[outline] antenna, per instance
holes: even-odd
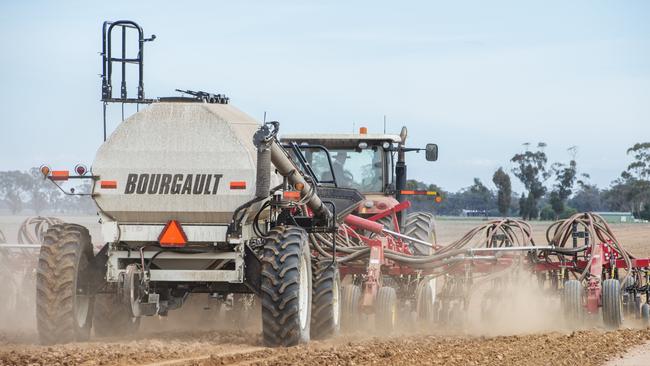
[[[266,123],[266,117],[267,113],[268,112],[264,111],[263,119],[263,123]]]
[[[384,115],[383,118],[383,133],[386,134],[386,125],[387,127],[386,120],[386,115]]]

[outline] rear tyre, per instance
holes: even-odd
[[[568,321],[574,325],[579,325],[583,322],[584,312],[582,301],[583,297],[583,287],[581,281],[573,279],[565,282],[563,293],[563,301],[564,313]]]
[[[94,306],[93,328],[95,336],[104,337],[123,336],[135,333],[138,331],[140,324],[140,317],[136,317],[132,316],[130,307],[121,302],[116,295],[108,294],[104,295],[97,295]]]
[[[359,309],[361,297],[361,290],[359,286],[351,284],[342,287],[341,294],[341,300],[342,304],[341,309],[341,318],[342,328],[346,331],[350,332],[358,329],[360,322],[360,309]]]
[[[46,344],[65,343],[88,340],[91,328],[94,298],[90,293],[88,284],[84,280],[92,277],[92,270],[93,252],[90,235],[87,229],[79,225],[73,224],[59,224],[50,226],[46,233],[40,250],[36,281],[36,308],[37,326],[41,343]]]
[[[431,278],[424,278],[418,285],[416,296],[416,307],[417,321],[423,328],[428,329],[434,324],[436,315],[436,301],[435,303],[436,280]]]
[[[394,331],[397,321],[397,298],[395,288],[385,286],[380,288],[377,294],[376,303],[377,308],[376,311],[376,322],[378,330],[389,333]]]
[[[312,285],[311,262],[306,233],[303,229],[293,226],[280,226],[270,230],[266,241],[262,261],[262,279],[261,288],[263,341],[268,346],[291,346],[310,341],[310,328]]]
[[[619,281],[615,279],[608,279],[602,282],[602,309],[604,324],[610,328],[617,328],[622,324],[621,301],[621,285]]]
[[[377,222],[382,224],[387,229],[393,231],[395,230],[394,225],[393,219],[393,215],[389,215],[377,220]]]
[[[436,243],[435,222],[433,214],[426,212],[414,212],[407,215],[405,222],[403,233],[408,236],[410,236],[420,240],[434,244]],[[422,244],[408,242],[409,248],[414,255],[419,256],[425,256],[433,254],[433,248]]]
[[[331,337],[335,335],[340,331],[341,317],[341,290],[340,279],[337,264],[329,260],[318,263],[313,277],[312,310],[311,323],[311,337],[315,339],[323,339]]]

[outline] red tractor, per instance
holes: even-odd
[[[431,255],[436,247],[435,221],[432,212],[405,212],[412,205],[406,198],[410,195],[430,195],[433,201],[440,202],[441,198],[437,192],[406,190],[407,170],[405,158],[406,152],[425,151],[426,161],[437,161],[438,149],[437,144],[427,144],[425,148],[406,148],[407,128],[403,127],[400,134],[369,134],[363,126],[357,134],[315,134],[283,135],[281,140],[285,148],[294,152],[293,156],[321,186],[329,185],[358,190],[364,195],[364,199],[338,229],[338,235],[313,234],[311,238],[313,246],[322,252],[321,256],[332,256],[332,252],[321,248],[331,248],[336,253],[338,242],[338,254],[334,254],[338,261],[343,285],[341,292],[343,326],[354,329],[363,315],[375,314],[376,324],[384,330],[392,330],[397,322],[397,314],[408,314],[417,313],[421,317],[431,317],[424,309],[431,309],[435,300],[436,285],[435,279],[424,276],[423,272],[388,258],[392,253],[414,257]]]

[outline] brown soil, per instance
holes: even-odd
[[[640,330],[625,329],[609,332],[590,330],[572,332],[486,337],[427,335],[414,335],[390,338],[375,338],[360,336],[343,336],[326,342],[313,342],[307,345],[283,349],[260,348],[257,335],[238,332],[199,332],[150,335],[143,339],[135,340],[109,340],[54,346],[42,346],[26,344],[6,343],[0,346],[0,365],[111,365],[115,364],[196,365],[320,365],[324,364],[349,365],[366,365],[370,364],[393,365],[409,364],[421,365],[599,365],[609,360],[616,359],[627,350],[650,340],[650,329]]]
[[[615,364],[626,351],[650,342],[650,328],[624,329],[616,331],[603,331],[598,316],[586,325],[584,329],[572,332],[561,325],[561,312],[558,299],[541,292],[534,286],[524,281],[510,292],[504,292],[504,304],[491,322],[481,320],[476,309],[472,308],[467,324],[461,329],[439,329],[422,334],[409,330],[413,324],[406,324],[404,333],[391,337],[376,338],[374,332],[341,336],[332,340],[315,342],[301,346],[283,349],[272,349],[261,347],[258,318],[243,330],[231,321],[227,324],[219,314],[200,314],[210,303],[202,301],[170,315],[168,319],[146,319],[140,332],[123,339],[94,338],[89,342],[50,346],[40,346],[34,330],[33,307],[22,306],[17,314],[0,314],[0,365],[231,365],[362,365],[373,364],[388,365],[419,364],[432,365],[599,365],[609,361]],[[650,225],[645,224],[612,225],[624,246],[638,256],[650,256]],[[454,240],[481,221],[475,220],[439,220],[438,225],[440,241],[444,243]],[[544,244],[544,230],[548,224],[535,222],[533,226],[535,238],[539,244]],[[627,319],[625,326],[639,326],[633,319]],[[219,323],[223,325],[218,332],[208,325]]]

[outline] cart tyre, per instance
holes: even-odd
[[[359,286],[351,284],[342,287],[341,292],[341,324],[344,330],[349,331],[353,331],[357,330],[360,323],[360,311],[359,307],[361,298],[361,290]]]
[[[46,233],[40,251],[36,279],[36,309],[37,327],[41,343],[46,344],[66,343],[78,341],[84,341],[89,338],[92,325],[94,298],[82,279],[91,277],[94,257],[90,234],[85,227],[74,224],[57,224],[49,227]]]
[[[310,336],[312,284],[311,261],[307,239],[307,233],[301,228],[294,226],[279,226],[270,230],[265,242],[262,260],[261,282],[261,292],[263,341],[268,346],[292,346],[309,341]]]
[[[397,298],[395,288],[384,286],[379,289],[376,299],[376,323],[378,330],[380,330],[389,333],[394,331],[397,321]]]
[[[603,319],[606,326],[610,328],[617,328],[622,324],[621,299],[621,285],[619,281],[615,279],[606,279],[602,284],[602,307]]]
[[[313,275],[312,309],[311,326],[311,337],[315,339],[327,339],[339,333],[341,321],[341,290],[340,278],[337,264],[329,260],[316,263]]]
[[[427,328],[435,322],[436,310],[436,282],[435,278],[430,278],[426,277],[418,284],[416,296],[416,312],[418,323],[423,327]]]
[[[573,279],[565,282],[563,293],[563,303],[565,315],[568,321],[579,324],[583,321],[584,317],[583,299],[584,293],[581,281]]]
[[[650,304],[646,303],[644,303],[641,307],[641,317],[645,324],[650,324]]]

